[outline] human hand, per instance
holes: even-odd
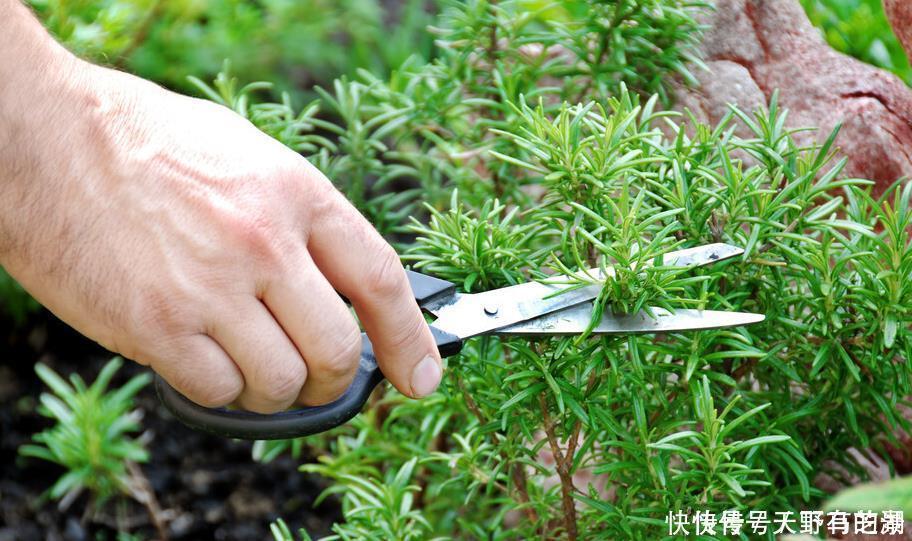
[[[235,403],[254,412],[275,412],[293,404],[318,405],[332,401],[348,387],[357,368],[361,346],[360,329],[335,289],[349,298],[372,343],[384,375],[402,392],[415,398],[434,391],[442,374],[439,353],[411,292],[397,254],[316,168],[224,107],[171,93],[143,80],[69,58],[60,65],[46,68],[67,74],[60,87],[37,85],[26,101],[30,112],[6,147],[0,132],[0,262],[28,291],[63,320],[107,348],[154,369],[184,395],[206,407]],[[0,93],[0,114],[15,115],[15,99]]]

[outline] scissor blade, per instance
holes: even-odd
[[[592,334],[630,334],[653,333],[714,329],[754,324],[764,320],[764,315],[752,313],[686,309],[679,309],[672,312],[659,308],[652,308],[653,318],[645,310],[632,314],[615,314],[606,312],[596,327],[592,330]],[[588,327],[591,321],[593,307],[591,303],[583,303],[530,320],[518,323],[498,330],[495,334],[506,335],[581,335]]]
[[[597,297],[601,289],[600,283],[561,293],[568,286],[533,282],[522,284],[476,294],[457,294],[443,301],[423,308],[439,317],[431,325],[463,340],[571,306],[589,301]]]
[[[476,294],[457,294],[423,305],[424,309],[438,317],[433,326],[463,339],[497,330],[553,312],[593,300],[601,291],[602,285],[597,283],[574,289],[561,281],[561,277],[554,277],[551,283],[531,282]],[[663,258],[663,265],[685,267],[705,265],[733,257],[743,253],[742,248],[720,243],[716,243],[667,253]],[[597,268],[588,272],[595,277],[601,274]]]
[[[663,264],[667,266],[684,267],[705,265],[732,258],[737,256],[743,254],[744,250],[739,247],[723,243],[714,243],[710,244],[679,250],[665,254],[663,258]]]
[[[698,267],[729,259],[743,254],[744,250],[736,246],[720,243],[714,243],[675,251],[664,254],[662,261],[662,267]],[[602,271],[598,268],[586,270],[584,274],[594,277],[602,277]],[[615,276],[615,268],[608,267],[604,270],[608,276]],[[651,260],[647,266],[652,266]],[[561,279],[557,276],[556,280]]]

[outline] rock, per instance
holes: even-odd
[[[187,477],[189,477],[187,484],[193,493],[197,495],[204,495],[208,493],[212,484],[215,479],[215,475],[213,471],[200,469],[190,472]]]
[[[677,88],[678,106],[690,108],[700,120],[715,123],[724,115],[730,102],[749,112],[768,102],[774,90],[778,89],[780,106],[789,110],[788,125],[792,127],[818,127],[818,131],[796,134],[800,143],[824,140],[838,123],[843,124],[836,144],[849,160],[845,174],[876,180],[878,193],[901,176],[912,175],[912,91],[896,76],[835,51],[828,46],[795,0],[719,0],[714,11],[705,16],[708,27],[701,48],[709,70],[693,69],[700,83],[698,88]],[[911,7],[905,0],[885,1],[894,5],[895,16],[912,22]],[[912,39],[912,28],[907,25],[905,31]]]
[[[169,522],[169,532],[173,537],[178,538],[184,537],[192,531],[195,521],[194,517],[189,513],[182,513]]]
[[[907,0],[883,0],[884,9],[887,16],[896,35],[903,47],[908,57],[912,58],[912,4]]]
[[[84,541],[88,538],[84,526],[74,517],[72,516],[67,518],[65,527],[64,536],[67,541]]]
[[[275,515],[276,511],[275,504],[272,498],[258,491],[247,486],[242,485],[232,492],[228,499],[228,505],[234,517],[241,520],[260,519]]]

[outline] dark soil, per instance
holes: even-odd
[[[314,500],[327,485],[324,479],[297,471],[299,464],[308,460],[283,456],[265,465],[251,460],[251,443],[224,439],[191,431],[175,420],[159,403],[150,384],[137,397],[137,406],[144,412],[143,429],[148,431],[150,462],[140,466],[156,494],[171,540],[269,540],[269,523],[282,516],[294,532],[303,527],[315,538],[327,534],[332,523],[341,519],[338,502],[331,497],[315,508]],[[58,509],[57,502],[42,500],[41,495],[57,480],[63,469],[41,460],[19,457],[16,449],[51,422],[34,411],[43,385],[34,372],[34,363],[40,359],[62,375],[78,372],[89,382],[112,355],[83,337],[46,312],[38,313],[26,324],[0,338],[0,504],[0,541],[63,540],[115,540],[120,529],[135,535],[137,540],[159,538],[144,506],[126,499],[106,504],[104,508],[90,514],[88,496],[82,495],[65,512]],[[114,383],[121,383],[144,368],[127,361]],[[14,329],[11,323],[0,320],[0,329]]]

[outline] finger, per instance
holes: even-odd
[[[308,373],[304,359],[267,308],[259,299],[249,295],[228,310],[222,311],[211,328],[210,334],[223,348],[243,374],[245,386],[237,401],[240,406],[247,410],[262,413],[271,413],[284,410],[293,404],[301,391]]]
[[[434,391],[439,383],[442,371],[439,353],[429,329],[416,302],[397,254],[340,193],[332,189],[331,202],[312,218],[308,241],[308,247],[315,262],[329,281],[351,301],[371,341],[380,367],[386,377],[398,390],[411,397],[425,396]]]
[[[218,407],[227,405],[235,401],[244,388],[245,383],[241,372],[224,350],[209,336],[202,334],[196,334],[177,339],[169,345],[159,346],[155,351],[141,356],[137,361],[148,365],[174,388],[192,401],[205,407]]]
[[[347,306],[305,253],[291,272],[267,284],[263,297],[265,303],[304,357],[308,370],[308,376],[298,397],[300,403],[311,406],[329,403],[339,397],[350,386],[358,367],[361,348],[361,337],[359,328]]]

